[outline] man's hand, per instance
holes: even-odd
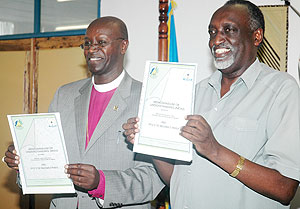
[[[5,158],[4,156],[3,160],[7,165],[8,167],[17,171],[19,170],[18,166],[20,162],[19,159],[20,159],[18,155],[17,156],[16,151],[14,145],[10,145],[5,153]]]
[[[84,164],[70,164],[65,166],[65,173],[67,173],[69,178],[71,178],[74,184],[80,187],[90,191],[95,189],[98,187],[100,179],[99,171],[92,165]]]
[[[137,117],[133,117],[135,118],[131,118],[127,120],[127,123],[124,123],[122,126],[122,127],[124,130],[124,134],[126,137],[128,142],[132,143],[133,145],[134,143],[135,134],[139,132],[138,126],[137,122],[138,124],[139,118]]]
[[[186,125],[181,129],[181,135],[191,141],[194,145],[196,149],[201,155],[206,156],[211,155],[217,152],[218,149],[220,144],[217,142],[213,134],[210,126],[207,122],[202,116],[198,115],[188,115],[186,118],[188,121]]]

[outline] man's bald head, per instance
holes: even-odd
[[[104,17],[103,17],[96,19],[92,22],[90,24],[87,29],[88,29],[95,26],[104,25],[118,28],[120,33],[120,36],[126,40],[128,39],[128,33],[126,25],[121,19],[114,17],[110,16],[106,16]]]

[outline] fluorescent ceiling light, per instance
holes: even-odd
[[[88,24],[84,25],[80,25],[68,26],[59,26],[55,28],[55,31],[59,31],[70,30],[82,29],[86,29],[88,26]]]

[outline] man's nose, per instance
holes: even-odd
[[[225,42],[225,37],[223,32],[221,31],[222,32],[218,32],[215,37],[214,40],[214,45],[218,45]]]
[[[97,44],[99,43],[94,43],[96,44],[91,44],[89,48],[89,52],[90,51],[94,52],[92,51],[98,51],[101,47]]]

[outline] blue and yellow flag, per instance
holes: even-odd
[[[168,56],[169,56],[168,59],[169,62],[178,62],[177,41],[176,38],[175,22],[174,19],[174,14],[173,12],[174,10],[177,6],[175,1],[173,0],[171,0],[169,5],[168,18]]]

